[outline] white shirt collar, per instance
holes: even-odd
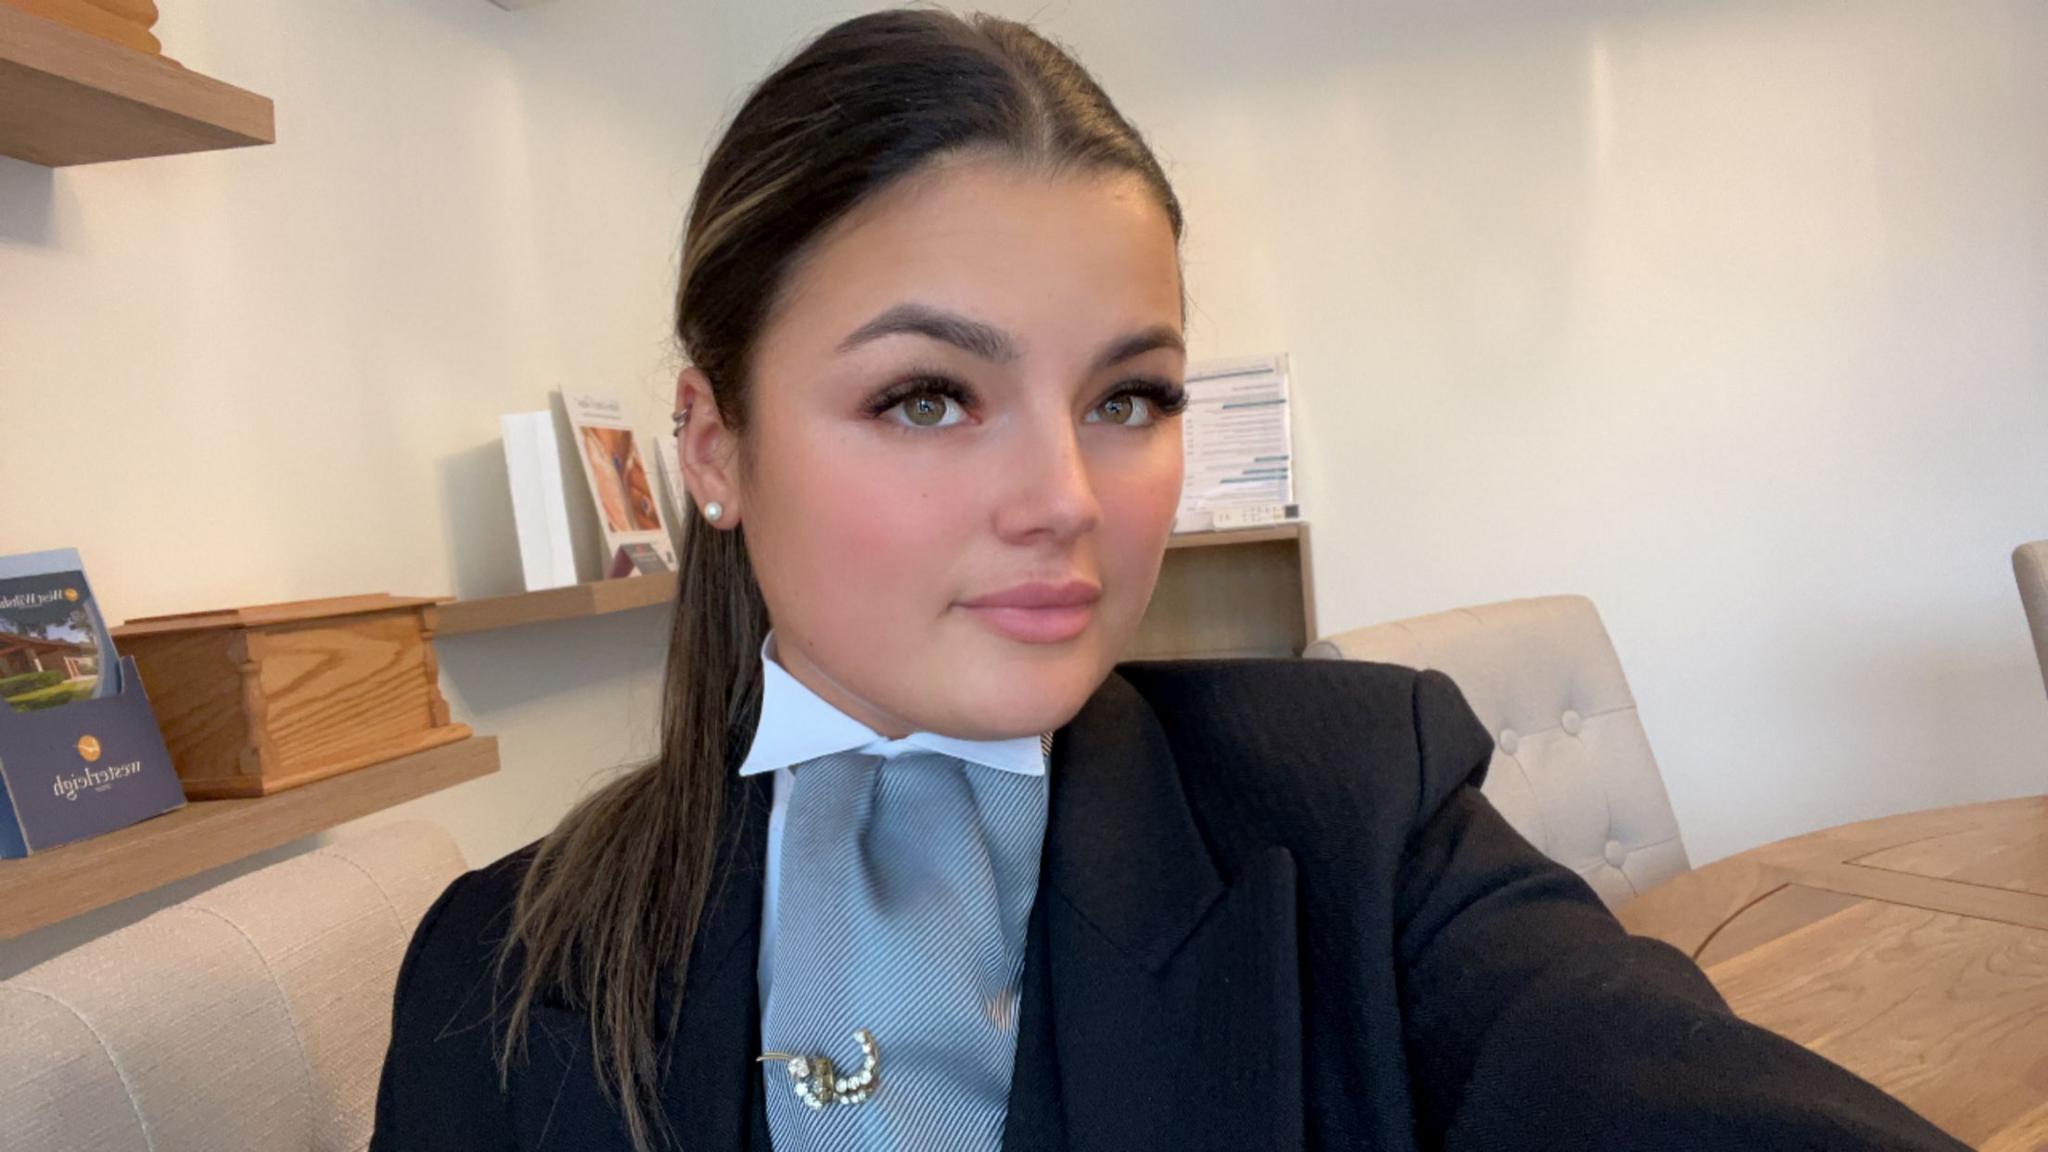
[[[803,763],[824,755],[852,750],[888,758],[910,750],[932,751],[1001,770],[1035,776],[1045,775],[1046,758],[1040,735],[989,741],[974,741],[918,731],[890,741],[826,701],[788,673],[776,658],[772,628],[762,643],[763,698],[754,739],[738,771],[743,777]]]

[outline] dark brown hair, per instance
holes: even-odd
[[[738,441],[743,476],[751,362],[759,334],[797,262],[824,231],[877,191],[941,158],[983,153],[1050,173],[1134,173],[1152,190],[1180,239],[1180,206],[1152,152],[1073,57],[1025,25],[988,16],[909,8],[847,19],[811,41],[750,93],[708,159],[694,196],[683,246],[675,325],[684,353],[707,377],[719,415]],[[542,842],[523,880],[497,974],[513,982],[500,1062],[502,1084],[524,1042],[530,1005],[548,995],[588,1013],[599,1083],[619,1108],[636,1151],[648,1152],[671,1135],[659,1101],[655,1010],[661,985],[680,990],[697,926],[713,893],[727,781],[752,739],[761,699],[759,653],[769,619],[745,549],[744,530],[712,530],[694,517],[684,527],[659,758],[580,802]],[[668,1030],[677,1024],[680,994],[669,1002]]]

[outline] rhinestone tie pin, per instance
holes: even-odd
[[[770,1052],[757,1057],[757,1062],[776,1060],[786,1061],[794,1095],[811,1109],[822,1109],[832,1104],[853,1105],[868,1101],[879,1087],[879,1062],[878,1047],[871,1032],[863,1027],[854,1034],[864,1056],[864,1066],[851,1076],[839,1077],[834,1063],[828,1056]]]

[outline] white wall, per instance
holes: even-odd
[[[1299,494],[1314,525],[1318,619],[1324,633],[1458,605],[1569,590],[1595,599],[1621,652],[1696,862],[1816,827],[1908,809],[2048,790],[2048,710],[2009,567],[2014,544],[2048,536],[2048,6],[2032,0],[1662,3],[1565,2],[1055,3],[993,4],[1068,41],[1165,158],[1190,218],[1187,254],[1197,355],[1291,351],[1298,385]],[[756,0],[735,27],[746,72],[850,10],[843,4]]]
[[[543,408],[558,386],[613,390],[639,409],[646,429],[665,427],[674,369],[667,332],[680,227],[699,161],[731,98],[718,24],[679,0],[567,0],[512,14],[478,0],[165,0],[159,38],[181,63],[274,99],[279,143],[265,148],[52,171],[0,158],[0,492],[0,553],[77,545],[111,618],[370,591],[476,596],[520,588],[499,436],[500,413]],[[472,863],[486,862],[542,834],[594,779],[652,750],[665,634],[660,610],[445,640],[437,645],[454,718],[501,737],[502,772],[372,818],[419,815],[448,825]],[[248,867],[230,868],[0,946],[0,976]]]
[[[1301,495],[1316,526],[1317,600],[1325,632],[1464,603],[1568,589],[1596,599],[1622,652],[1697,861],[1821,825],[1898,810],[2044,790],[2048,716],[2006,561],[2015,542],[2048,535],[2048,38],[2048,7],[2028,0],[1705,3],[1352,3],[1125,2],[998,4],[1070,42],[1162,152],[1186,205],[1197,354],[1291,351],[1298,374]],[[675,245],[698,158],[742,88],[803,37],[861,6],[785,1],[565,0],[510,14],[477,0],[168,0],[160,32],[173,57],[277,100],[280,144],[266,149],[51,172],[0,159],[0,552],[77,544],[115,617],[360,591],[481,595],[517,584],[494,422],[566,383],[622,392],[658,427],[671,367],[666,328]],[[504,739],[504,772],[402,809],[448,823],[477,863],[534,838],[599,773],[648,750],[659,689],[659,612],[446,641],[443,683],[461,718]],[[182,887],[0,947],[0,974],[188,890]],[[81,469],[78,435],[119,460]]]

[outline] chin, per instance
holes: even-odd
[[[1072,643],[1055,646],[1029,646],[1025,644],[1004,644],[1004,651],[986,660],[973,660],[958,686],[968,691],[961,703],[961,710],[996,739],[1050,731],[1068,723],[1097,690],[1109,670],[1086,635],[1079,635]]]

